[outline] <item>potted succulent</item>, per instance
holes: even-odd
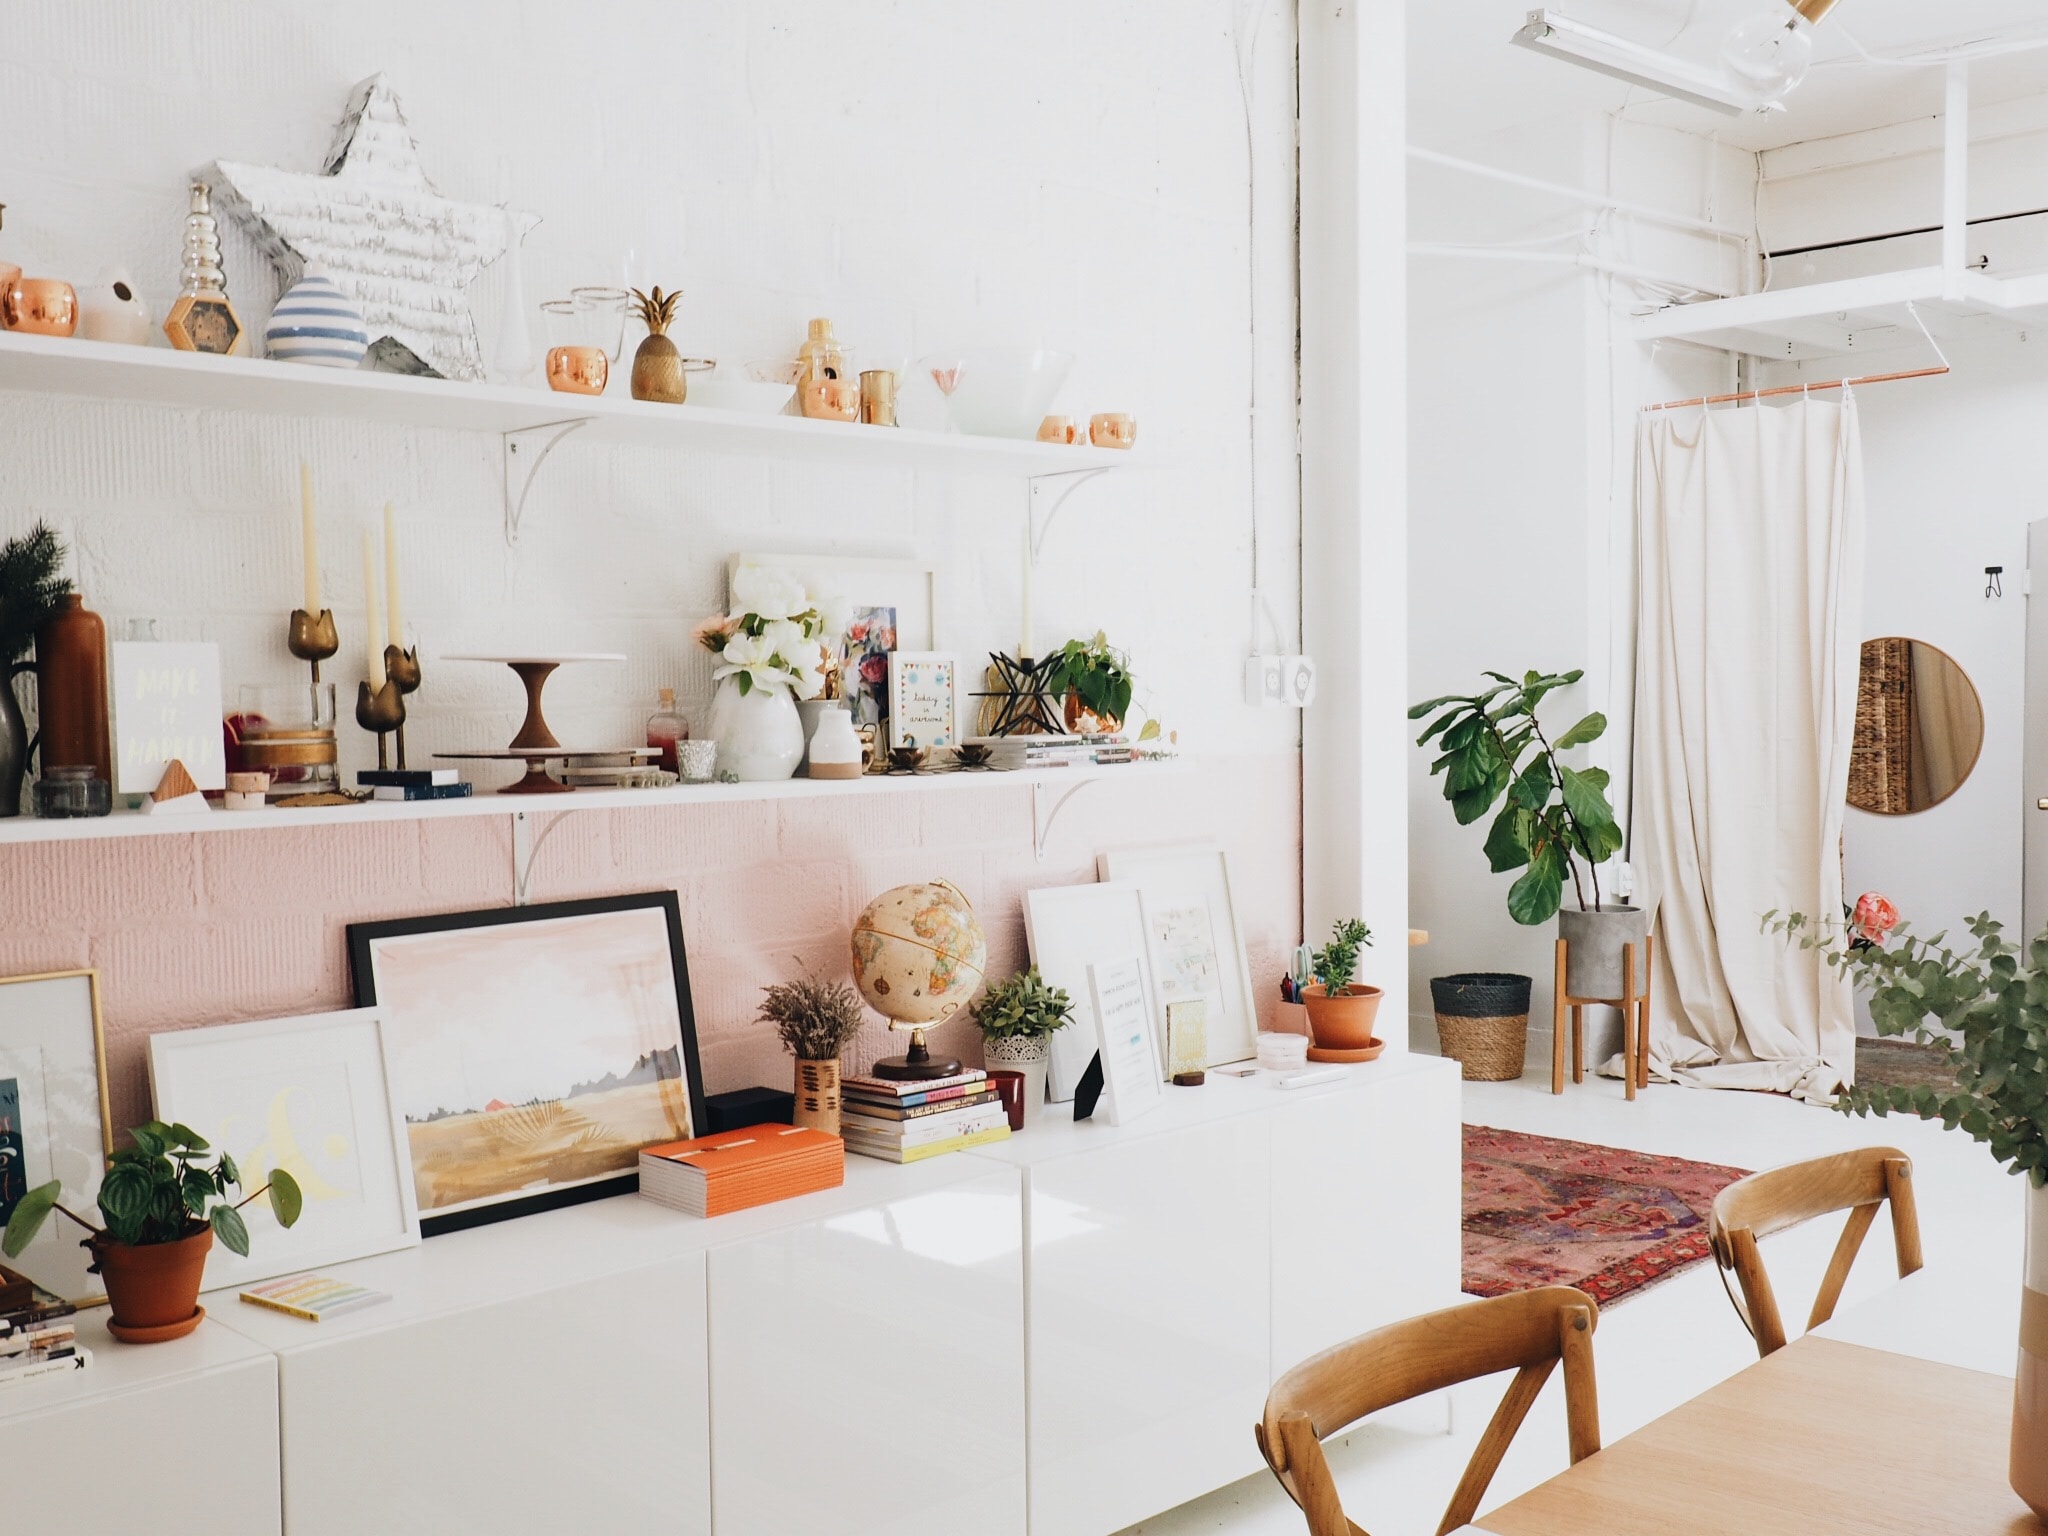
[[[1063,716],[1068,731],[1083,734],[1109,734],[1121,730],[1132,701],[1134,687],[1127,656],[1110,646],[1104,632],[1098,631],[1090,641],[1070,640],[1045,661],[1042,672],[1048,692],[1063,698]]]
[[[265,1186],[235,1203],[227,1197],[241,1182],[240,1170],[226,1150],[214,1153],[207,1142],[186,1126],[153,1121],[129,1131],[134,1145],[113,1155],[96,1199],[106,1226],[98,1228],[60,1203],[61,1187],[55,1180],[28,1191],[15,1206],[0,1244],[7,1258],[18,1257],[54,1210],[92,1234],[85,1242],[105,1283],[111,1311],[109,1333],[126,1342],[149,1343],[182,1337],[196,1329],[205,1314],[197,1303],[206,1259],[216,1236],[233,1253],[247,1257],[251,1244],[241,1208],[266,1194],[279,1225],[289,1228],[299,1219],[304,1198],[293,1176],[274,1167]]]
[[[1508,910],[1516,922],[1533,927],[1557,918],[1561,936],[1569,942],[1567,990],[1572,997],[1602,999],[1623,997],[1622,950],[1631,943],[1640,954],[1647,931],[1646,913],[1636,907],[1603,899],[1599,867],[1620,850],[1623,839],[1607,793],[1610,775],[1596,767],[1576,769],[1563,762],[1560,754],[1598,740],[1608,727],[1604,715],[1591,712],[1552,741],[1537,712],[1546,695],[1581,681],[1582,670],[1560,674],[1525,673],[1519,680],[1494,672],[1484,674],[1493,686],[1473,696],[1444,696],[1416,705],[1408,712],[1411,721],[1436,713],[1416,744],[1436,742],[1442,753],[1431,766],[1460,825],[1470,825],[1498,809],[1484,846],[1494,873],[1522,872],[1508,892]],[[1574,909],[1562,904],[1567,878],[1577,901]]]
[[[1072,1001],[1067,991],[1048,984],[1034,965],[1000,983],[992,984],[970,1010],[983,1038],[985,1066],[1019,1071],[1024,1074],[1026,1115],[1044,1097],[1052,1034],[1073,1022]]]
[[[1355,918],[1334,923],[1330,943],[1313,952],[1312,963],[1316,979],[1304,988],[1302,999],[1307,1009],[1312,1044],[1317,1050],[1352,1051],[1368,1050],[1374,1043],[1374,1024],[1383,989],[1354,982],[1361,949],[1372,945],[1371,933],[1363,921]]]
[[[863,1027],[862,1003],[856,991],[844,982],[825,978],[807,969],[797,980],[766,987],[758,1020],[774,1025],[783,1043],[795,1058],[795,1104],[793,1123],[835,1135],[840,1134],[841,1100],[841,1052]]]
[[[2025,1277],[2031,1289],[2048,1269],[2048,1066],[2041,1049],[2048,1032],[2048,930],[2024,948],[2004,940],[2001,924],[1985,913],[1966,921],[1970,942],[1949,943],[1946,932],[1924,939],[1913,934],[1884,897],[1868,892],[1840,927],[1798,914],[1766,914],[1764,926],[1814,950],[1865,992],[1879,1037],[1909,1037],[1938,1048],[1955,1084],[1951,1091],[1928,1084],[1852,1088],[1835,1101],[1838,1111],[1860,1115],[1902,1113],[1937,1119],[1985,1144],[1996,1160],[2027,1180]],[[2022,1323],[2009,1474],[2013,1488],[2036,1513],[2048,1519],[2048,1356],[2036,1351],[2037,1334]]]

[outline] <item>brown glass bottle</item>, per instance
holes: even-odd
[[[36,653],[41,767],[46,774],[51,767],[93,764],[97,778],[112,780],[105,626],[101,617],[85,609],[80,594],[66,594],[58,611],[36,633]]]

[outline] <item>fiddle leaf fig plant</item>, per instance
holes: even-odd
[[[237,1164],[225,1150],[214,1153],[209,1143],[185,1125],[153,1121],[130,1130],[133,1146],[113,1154],[96,1202],[106,1225],[96,1226],[60,1203],[61,1181],[51,1181],[27,1192],[17,1203],[0,1241],[0,1251],[10,1258],[18,1256],[36,1236],[53,1210],[99,1238],[128,1247],[168,1244],[196,1235],[209,1226],[228,1250],[245,1258],[250,1252],[249,1233],[240,1209],[266,1194],[279,1225],[290,1228],[303,1210],[303,1194],[293,1176],[275,1167],[264,1187],[235,1203],[227,1197],[242,1182]]]
[[[1100,717],[1123,720],[1130,710],[1134,689],[1127,655],[1109,645],[1105,632],[1098,631],[1090,641],[1070,640],[1046,660],[1044,674],[1047,689],[1057,697],[1072,691],[1089,711]]]
[[[970,1011],[985,1040],[1021,1038],[1046,1038],[1073,1021],[1071,997],[1065,990],[1047,984],[1035,965],[1001,983],[992,984]]]
[[[1510,914],[1520,924],[1535,926],[1551,920],[1561,907],[1565,879],[1570,877],[1581,910],[1597,910],[1602,903],[1598,867],[1620,850],[1623,838],[1607,794],[1611,777],[1598,767],[1572,768],[1559,755],[1602,738],[1609,723],[1601,713],[1589,713],[1552,741],[1537,713],[1547,695],[1581,681],[1582,669],[1562,674],[1525,673],[1520,680],[1492,671],[1483,675],[1494,685],[1472,696],[1444,696],[1415,705],[1408,714],[1413,721],[1442,710],[1417,740],[1418,747],[1436,742],[1442,753],[1431,766],[1460,825],[1471,825],[1500,807],[1484,845],[1493,872],[1523,871],[1507,895]]]
[[[1866,996],[1880,1037],[1908,1037],[1938,1049],[1957,1086],[1950,1092],[1927,1084],[1856,1087],[1837,1097],[1836,1110],[1861,1116],[1900,1113],[1935,1119],[1985,1144],[1997,1160],[2038,1187],[2048,1186],[2048,931],[2022,949],[2003,938],[2003,926],[1984,912],[1966,921],[1971,943],[1950,945],[1946,931],[1922,939],[1901,922],[1871,942],[1855,943],[1859,929],[1774,911],[1764,916],[1765,931],[1781,935],[1845,973]]]

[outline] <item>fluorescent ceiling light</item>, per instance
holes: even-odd
[[[1549,9],[1531,11],[1527,24],[1511,39],[1513,43],[1679,99],[1735,116],[1766,110],[1773,104],[1741,89],[1728,76],[1587,25]]]

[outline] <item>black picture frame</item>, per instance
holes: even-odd
[[[360,1008],[378,1005],[373,946],[382,939],[657,909],[664,917],[676,996],[682,1073],[688,1096],[691,1135],[705,1135],[708,1118],[678,899],[673,889],[524,906],[463,911],[347,925],[347,941],[355,1002]],[[637,1165],[633,1170],[522,1194],[511,1194],[490,1203],[437,1214],[421,1213],[422,1236],[431,1237],[549,1210],[638,1191]]]

